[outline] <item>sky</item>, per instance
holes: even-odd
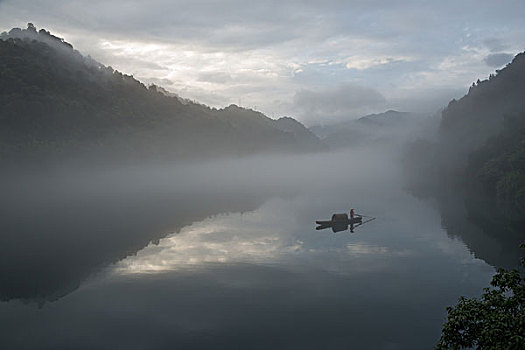
[[[462,97],[474,81],[483,79],[512,60],[513,56],[525,50],[525,0],[385,1],[363,0],[282,0],[278,1],[212,0],[127,0],[60,1],[56,0],[0,0],[0,32],[15,27],[25,28],[28,22],[45,29],[69,42],[82,53],[135,78],[146,84],[156,84],[183,97],[218,108],[234,104],[261,111],[271,117],[291,116],[308,125],[328,124],[390,109],[423,113],[432,113],[445,106],[452,98]]]

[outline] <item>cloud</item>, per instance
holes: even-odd
[[[496,54],[490,54],[484,58],[484,61],[488,66],[498,68],[503,66],[510,62],[513,59],[514,55],[506,53],[498,53]]]
[[[170,86],[174,84],[170,79],[161,78],[149,77],[135,77],[138,79],[143,82],[157,85],[162,86]]]
[[[452,99],[459,99],[467,92],[467,88],[458,87],[454,88],[424,87],[413,87],[409,88],[404,88],[396,89],[395,93],[388,95],[389,108],[400,111],[407,111],[424,114],[432,114],[447,106]]]
[[[386,100],[384,96],[374,89],[354,84],[345,84],[337,87],[320,91],[315,91],[303,89],[297,92],[294,97],[294,105],[301,112],[303,119],[339,119],[351,116],[355,117],[367,112],[383,108],[386,104]]]
[[[230,74],[222,72],[204,72],[200,74],[199,73],[198,79],[199,81],[213,83],[223,84],[232,80],[232,76]]]
[[[483,42],[488,49],[492,52],[496,52],[501,51],[508,49],[508,45],[507,45],[501,40],[497,38],[488,38],[483,41]]]
[[[379,57],[353,57],[349,58],[345,66],[349,69],[365,70],[374,67],[403,62],[408,62],[412,59],[403,57],[396,58],[394,57]]]

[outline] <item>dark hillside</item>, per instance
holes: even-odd
[[[479,184],[481,191],[502,207],[508,216],[522,220],[525,212],[525,113],[505,116],[503,130],[499,135],[491,140],[483,147],[469,157],[467,176],[471,182]]]
[[[517,55],[511,63],[486,80],[474,83],[467,94],[459,100],[452,100],[443,112],[440,132],[442,153],[447,158],[445,162],[447,167],[465,169],[467,157],[473,152],[485,145],[489,139],[498,135],[503,130],[503,120],[506,115],[525,112],[525,52]]]
[[[30,24],[27,30],[14,29],[0,36],[0,154],[3,159],[79,157],[108,157],[141,159],[146,158],[176,159],[189,158],[206,158],[225,155],[240,155],[258,152],[289,152],[322,150],[324,146],[319,140],[283,131],[275,126],[275,121],[253,111],[231,106],[222,110],[212,109],[196,103],[182,103],[180,98],[168,96],[154,86],[148,88],[131,76],[125,75],[82,55],[69,44],[43,30],[38,31]]]
[[[437,198],[442,208],[443,224],[451,235],[460,235],[471,249],[480,252],[483,245],[483,258],[487,261],[496,261],[495,255],[504,253],[514,257],[519,256],[519,242],[525,238],[525,53],[521,53],[509,64],[487,80],[475,83],[464,97],[457,101],[453,100],[443,112],[437,140],[419,140],[408,147],[405,158],[405,164],[409,187],[415,194]],[[498,245],[502,249],[499,254],[496,250]],[[468,217],[468,222],[461,217]]]
[[[437,185],[451,185],[458,183],[470,182],[474,179],[466,177],[474,175],[472,168],[467,175],[466,170],[470,162],[474,162],[473,167],[481,167],[484,158],[481,154],[497,157],[512,151],[522,138],[512,130],[521,127],[525,112],[525,52],[516,56],[512,62],[487,80],[474,83],[467,94],[459,100],[453,100],[443,111],[438,136],[433,144],[427,141],[421,140],[409,147],[407,167],[413,173],[420,173],[419,177],[425,180],[431,179]],[[509,136],[513,141],[507,140]]]

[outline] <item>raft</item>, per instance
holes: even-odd
[[[356,224],[362,223],[362,217],[358,215],[354,216],[354,218],[349,218],[347,214],[333,214],[332,216],[332,220],[328,221],[316,221],[316,224],[321,225],[326,225],[343,224],[347,225]]]

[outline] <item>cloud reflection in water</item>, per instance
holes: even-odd
[[[279,220],[279,207],[284,204],[282,200],[272,200],[261,209],[251,213],[221,215],[210,218],[182,229],[179,234],[174,234],[160,241],[157,245],[151,244],[136,255],[128,258],[116,264],[115,269],[118,273],[149,273],[162,272],[212,263],[266,263],[277,260],[280,256],[301,250],[303,242],[293,239],[289,233],[292,229]],[[287,225],[294,226],[293,219]]]

